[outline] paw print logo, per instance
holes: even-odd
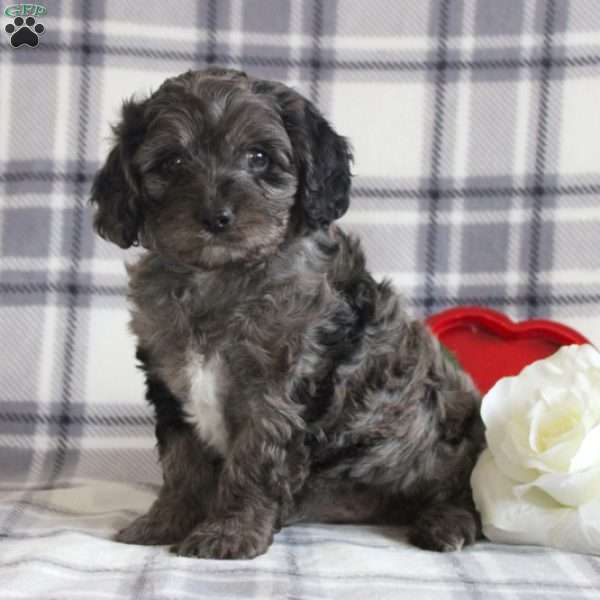
[[[10,43],[15,48],[25,45],[35,48],[39,42],[39,36],[45,32],[45,27],[40,23],[37,24],[34,18],[30,16],[25,20],[21,17],[17,17],[13,20],[13,24],[6,25],[5,29],[6,33],[10,35]]]

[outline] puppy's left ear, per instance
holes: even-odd
[[[327,121],[310,102],[305,101],[303,131],[300,135],[306,143],[305,152],[299,157],[302,175],[299,196],[304,208],[307,223],[311,228],[326,227],[345,213],[349,207],[351,182],[350,166],[352,159],[351,149],[346,139],[336,133]]]
[[[299,175],[298,202],[303,210],[305,223],[311,229],[323,228],[342,216],[348,210],[351,182],[351,169],[352,153],[349,143],[344,137],[337,134],[312,103],[293,90],[282,84],[262,81],[255,84],[256,91],[269,93],[275,97],[285,127],[292,143]]]

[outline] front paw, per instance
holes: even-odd
[[[118,532],[114,539],[120,543],[147,545],[161,545],[174,544],[182,541],[202,518],[202,514],[193,510],[185,510],[183,506],[175,505],[171,506],[163,501],[155,504],[148,513],[135,519],[132,523]]]
[[[248,559],[253,558],[266,552],[272,542],[273,530],[267,527],[265,531],[250,529],[246,530],[238,519],[228,519],[223,521],[207,522],[199,526],[182,542],[172,547],[171,551],[180,556],[214,559]]]
[[[479,536],[481,531],[479,517],[475,512],[461,507],[445,506],[426,510],[418,518],[409,536],[411,543],[423,549],[441,552],[455,551],[460,550],[467,545],[473,544]]]
[[[178,540],[164,523],[157,523],[151,519],[148,515],[143,515],[118,532],[114,537],[115,541],[128,544],[151,545],[160,545],[173,543]]]

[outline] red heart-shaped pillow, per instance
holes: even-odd
[[[564,325],[548,320],[533,320],[516,323],[503,314],[490,309],[466,306],[447,310],[427,318],[427,324],[443,345],[453,353],[460,364],[471,376],[480,391],[484,394],[502,377],[516,375],[528,364],[552,355],[563,345],[590,343],[587,339],[576,331]]]

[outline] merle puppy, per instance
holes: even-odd
[[[349,207],[350,147],[307,100],[283,84],[255,79],[235,70],[191,71],[166,81],[149,99],[124,103],[121,123],[115,128],[116,144],[95,178],[92,194],[98,233],[123,248],[139,244],[148,251],[129,270],[133,314],[130,326],[139,339],[138,356],[147,378],[147,399],[153,405],[164,484],[151,509],[117,534],[117,541],[141,544],[172,544],[176,554],[209,558],[250,558],[265,552],[282,526],[301,521],[382,523],[408,525],[410,540],[421,548],[443,551],[459,549],[479,537],[480,523],[471,498],[469,477],[484,440],[477,393],[470,379],[450,362],[423,324],[409,319],[389,282],[376,283],[367,270],[359,241],[331,224]]]

